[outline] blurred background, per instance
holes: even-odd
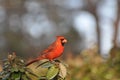
[[[71,66],[70,68],[72,73],[68,80],[80,80],[78,79],[87,80],[116,80],[120,79],[119,75],[117,74],[120,69],[116,66],[115,69],[107,68],[110,66],[103,63],[106,61],[101,57],[111,54],[113,59],[116,53],[120,53],[120,19],[120,0],[0,0],[0,59],[4,59],[9,54],[7,53],[15,52],[18,54],[17,55],[27,59],[28,58],[36,57],[40,51],[44,50],[46,47],[54,41],[57,35],[61,35],[65,36],[68,40],[68,42],[65,46],[65,49],[63,57],[62,55],[63,60],[65,58],[67,63]],[[117,59],[119,63],[120,61],[118,57]],[[87,61],[87,64],[84,62]],[[86,56],[86,55],[90,57],[86,57]],[[82,70],[79,72],[77,71]],[[75,56],[78,55],[80,56]],[[97,74],[96,76],[94,75]]]
[[[59,35],[63,35],[64,36],[68,39],[68,43],[66,46],[65,52],[67,52],[71,53],[75,55],[80,53],[83,49],[89,48],[93,46],[96,46],[99,54],[108,54],[111,48],[114,47],[119,47],[120,45],[120,30],[119,26],[120,18],[120,1],[118,0],[110,0],[112,1],[106,0],[33,0],[0,0],[0,53],[0,57],[4,57],[9,52],[13,52],[13,51],[17,52],[18,55],[25,56],[34,56],[39,52],[45,48],[51,43],[55,40],[55,36]]]

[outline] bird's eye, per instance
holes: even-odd
[[[65,39],[61,39],[62,44],[63,43],[66,43],[68,41]]]
[[[64,39],[61,39],[62,42]]]
[[[63,38],[61,39],[59,40],[61,40],[61,44],[64,46],[65,43],[67,43],[67,40]]]

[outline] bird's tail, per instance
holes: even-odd
[[[26,64],[26,66],[28,66],[33,63],[43,59],[44,58],[41,57],[34,59]]]

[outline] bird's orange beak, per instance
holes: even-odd
[[[65,39],[61,42],[63,43],[67,43],[67,40]]]

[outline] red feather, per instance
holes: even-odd
[[[25,65],[27,66],[33,63],[43,59],[49,59],[50,61],[56,58],[57,58],[62,55],[62,54],[64,50],[64,44],[68,41],[62,36],[57,36],[57,38],[48,48],[41,52],[41,54],[38,58],[34,59]]]

